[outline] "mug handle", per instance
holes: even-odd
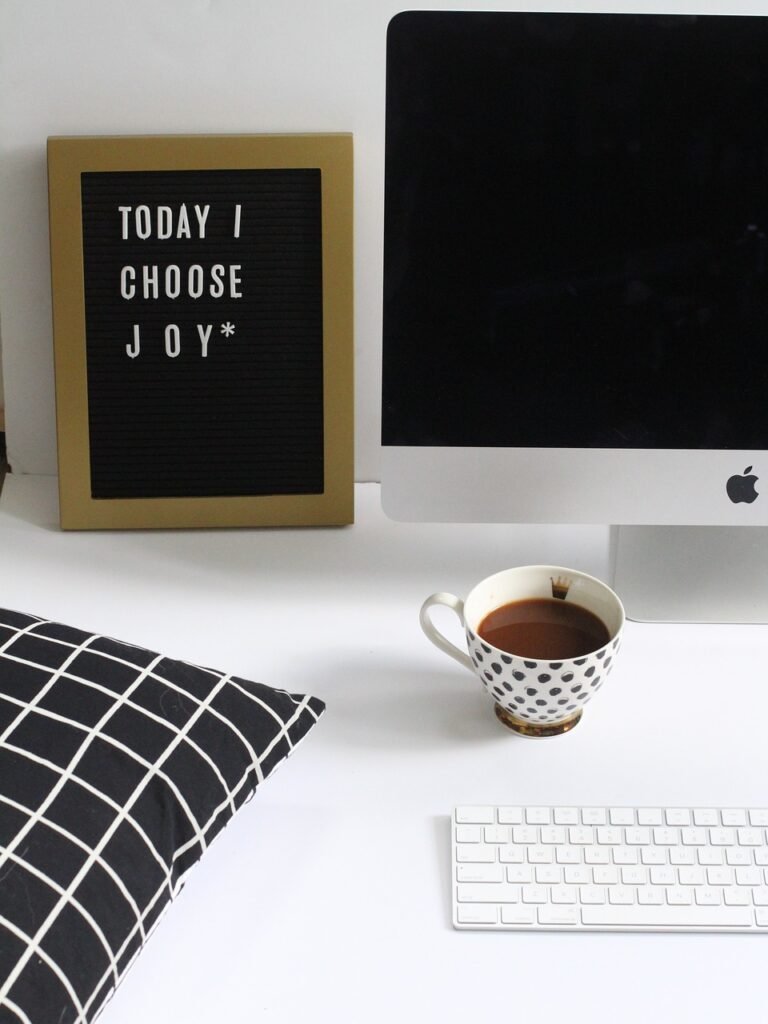
[[[446,639],[436,628],[431,621],[429,610],[433,605],[442,605],[450,608],[458,615],[463,628],[465,625],[463,612],[464,605],[461,599],[450,593],[438,592],[427,598],[421,607],[419,617],[421,628],[429,640],[439,649],[453,658],[463,666],[474,673],[474,667],[469,657],[454,644]]]

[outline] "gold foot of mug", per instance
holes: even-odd
[[[539,724],[519,718],[498,703],[494,705],[497,718],[508,728],[519,735],[535,738],[549,737],[565,733],[573,729],[581,719],[584,709],[580,709],[567,718],[556,722]]]

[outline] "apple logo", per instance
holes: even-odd
[[[743,475],[733,475],[727,480],[726,489],[729,499],[734,503],[752,503],[758,496],[755,486],[758,477],[751,473],[752,465],[745,468]]]

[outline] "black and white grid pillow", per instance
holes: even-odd
[[[0,1024],[85,1024],[95,1018],[205,850],[237,810],[313,726],[324,709],[323,702],[182,662],[102,636],[14,612],[0,610]]]

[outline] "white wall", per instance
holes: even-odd
[[[400,9],[619,10],[768,14],[768,2],[700,2],[564,3],[427,2],[410,4],[379,0],[0,0],[0,315],[9,460],[16,472],[47,474],[56,473],[45,152],[47,135],[221,132],[352,131],[355,137],[356,409],[357,479],[377,479],[379,468],[381,269],[385,36],[388,19]]]

